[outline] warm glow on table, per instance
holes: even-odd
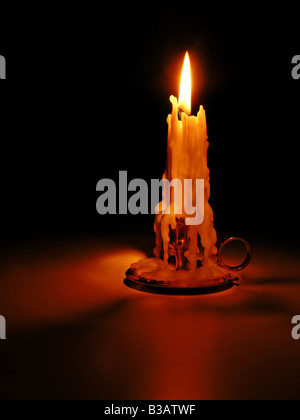
[[[64,242],[22,249],[8,255],[1,261],[0,300],[1,311],[7,315],[8,339],[0,355],[5,361],[1,370],[6,397],[51,397],[117,399],[189,399],[279,398],[299,396],[299,343],[291,339],[291,317],[299,312],[299,257],[257,244],[253,263],[246,271],[240,286],[220,294],[195,297],[161,296],[141,293],[123,286],[124,273],[131,261],[151,254],[153,237],[149,235],[107,243],[100,240]]]

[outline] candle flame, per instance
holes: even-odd
[[[191,71],[190,60],[188,52],[186,52],[183,68],[181,80],[180,92],[179,99],[179,109],[189,115],[191,114]]]

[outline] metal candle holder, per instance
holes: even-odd
[[[171,282],[145,278],[138,275],[135,270],[129,269],[126,273],[126,277],[125,284],[130,287],[141,291],[162,294],[185,295],[194,295],[214,293],[226,290],[236,285],[240,278],[236,273],[245,269],[250,264],[252,257],[252,250],[250,245],[245,239],[238,237],[231,237],[221,242],[217,247],[218,248],[217,259],[217,264],[221,267],[226,270],[226,274],[216,278],[207,278],[204,282],[200,281],[196,284],[181,287],[175,286]],[[175,230],[170,229],[170,234],[169,255],[175,257],[175,263],[176,271],[188,270],[188,261],[185,254],[189,247],[189,239],[188,235],[189,227],[185,225],[184,218],[178,218]],[[245,260],[240,264],[236,266],[230,266],[225,263],[223,259],[223,254],[224,250],[229,244],[235,242],[240,242],[245,246],[247,253]]]

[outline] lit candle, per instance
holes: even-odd
[[[191,69],[189,55],[187,51],[185,58],[182,72],[179,99],[179,110],[189,115],[191,114],[191,95],[192,91],[191,74]]]
[[[188,116],[191,112],[191,73],[189,56],[187,52],[182,73],[179,103],[174,95],[170,97],[173,109],[167,120],[169,128],[168,137],[167,164],[163,178],[171,181],[179,178],[183,186],[185,180],[193,180],[193,190],[188,192],[193,203],[196,203],[195,190],[196,180],[204,180],[204,209],[203,222],[198,225],[191,225],[188,229],[188,245],[185,256],[189,262],[189,269],[195,271],[199,257],[198,248],[198,234],[201,239],[201,243],[204,249],[204,258],[201,265],[207,265],[211,257],[217,253],[217,236],[214,226],[214,217],[212,209],[209,203],[210,195],[210,173],[207,164],[208,139],[207,134],[206,113],[201,105],[197,116]],[[159,207],[160,211],[155,220],[156,243],[155,256],[159,259],[163,247],[165,266],[169,261],[170,228],[176,230],[178,219],[185,219],[189,216],[185,213],[177,214],[178,203],[176,203],[176,197],[172,188],[170,214],[162,214],[163,202]]]

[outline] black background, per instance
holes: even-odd
[[[193,75],[193,114],[202,103],[206,110],[210,145],[209,156],[212,191],[211,204],[214,210],[217,230],[225,235],[239,235],[297,241],[299,232],[298,195],[300,82],[292,79],[292,57],[300,53],[297,10],[241,6],[233,9],[206,11],[197,3],[181,3],[164,5],[153,3],[121,6],[117,3],[112,6],[59,9],[27,9],[3,13],[0,36],[0,53],[7,58],[7,81],[1,83],[1,174],[1,240],[4,245],[11,241],[69,234],[94,233],[100,236],[107,231],[127,230],[131,232],[143,229],[151,234],[153,216],[99,216],[96,211],[96,183],[104,177],[118,181],[119,170],[127,170],[129,178],[161,178],[165,168],[167,136],[166,119],[171,110],[169,95],[178,96],[179,82],[185,50],[190,51]]]

